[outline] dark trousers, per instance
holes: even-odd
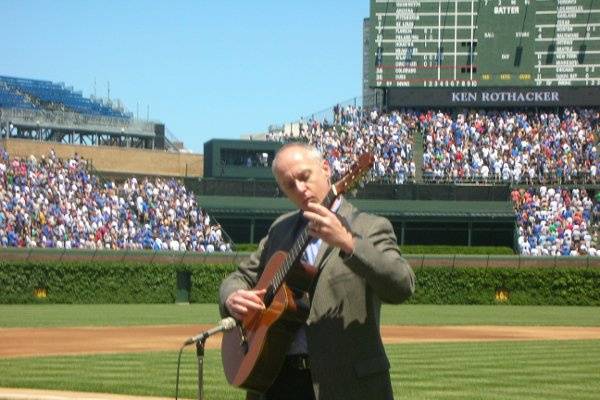
[[[264,397],[265,400],[315,400],[310,371],[310,366],[305,356],[294,356],[287,356],[281,371],[273,384],[265,394]]]

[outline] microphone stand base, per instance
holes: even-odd
[[[197,340],[196,343],[197,364],[198,366],[198,400],[203,400],[203,368],[205,348],[204,347],[205,343],[205,339]]]

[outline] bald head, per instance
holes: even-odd
[[[289,153],[294,151],[301,152],[305,152],[307,159],[312,159],[316,162],[320,164],[324,161],[324,159],[319,151],[313,146],[305,143],[299,142],[290,142],[281,147],[276,154],[274,160],[272,164],[272,172],[276,177],[277,166],[280,159],[285,156]]]
[[[281,189],[291,201],[301,209],[306,209],[307,204],[311,202],[321,203],[325,197],[330,188],[329,180],[330,174],[329,164],[324,160],[319,151],[312,146],[302,143],[291,143],[282,147],[275,156],[272,167],[273,173]]]

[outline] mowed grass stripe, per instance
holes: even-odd
[[[503,399],[512,398],[541,400],[550,399],[595,399],[600,391],[600,341],[525,341],[404,344],[386,346],[392,367],[391,372],[395,394],[397,399]],[[175,384],[176,354],[168,352],[148,353],[0,359],[0,386],[90,391],[141,395],[172,396]],[[206,398],[220,400],[245,398],[242,392],[227,385],[221,367],[219,350],[206,350],[204,377]],[[191,398],[196,396],[197,373],[195,352],[190,351],[183,354],[181,374],[181,396]]]
[[[600,326],[600,307],[542,306],[479,305],[383,305],[381,316],[382,324],[393,325],[481,325],[536,326]]]
[[[391,364],[400,366],[396,371],[392,370],[395,391],[403,398],[436,399],[475,399],[479,398],[492,399],[520,398],[533,399],[592,399],[591,393],[597,393],[600,388],[600,384],[596,378],[600,373],[600,341],[545,341],[543,342],[493,342],[468,345],[453,343],[441,343],[410,346],[402,345],[388,348],[402,351],[390,351]]]
[[[124,326],[149,325],[200,324],[210,324],[218,322],[220,318],[217,304],[199,304],[187,305],[165,304],[93,304],[89,305],[77,304],[68,305],[64,304],[38,304],[36,305],[0,305],[0,314],[2,318],[0,322],[0,327],[63,327],[86,326]]]
[[[587,352],[590,342],[597,343],[598,341],[540,341],[509,342],[499,342],[473,343],[466,347],[459,344],[450,343],[423,344],[418,346],[419,350],[434,354],[437,359],[455,363],[467,364],[484,369],[488,368],[492,369],[502,365],[493,361],[509,355],[512,365],[529,365],[550,368],[555,367],[556,356],[564,346],[571,351],[560,352],[562,358],[565,362],[577,361],[576,366],[584,366],[588,363],[592,365],[597,361],[598,352]],[[425,369],[429,368],[439,371],[439,366],[430,364],[428,359],[422,359],[419,353],[407,352],[397,362],[408,362],[412,365]],[[549,343],[553,343],[553,351],[548,351]],[[461,350],[459,354],[456,350],[457,345]],[[532,353],[536,354],[536,358],[531,358]],[[408,350],[416,348],[408,346]]]
[[[194,304],[190,305],[152,304],[69,305],[0,305],[0,328],[21,327],[55,327],[100,326],[168,325],[181,324],[214,324],[220,320],[217,304]],[[517,306],[435,305],[406,305],[394,306],[384,305],[382,309],[381,323],[385,325],[472,325],[579,326],[600,326],[600,307]]]
[[[174,395],[177,353],[144,353],[89,355],[0,360],[0,371],[10,371],[9,375],[0,374],[0,386],[9,386],[128,394],[170,396]],[[208,350],[206,356],[206,364],[214,367],[205,369],[204,379],[207,398],[232,398],[233,389],[226,384],[220,365],[220,352]],[[185,352],[182,357],[181,382],[181,390],[187,390],[187,395],[183,392],[183,397],[193,398],[197,387],[196,352]],[[29,378],[23,380],[19,375],[28,370]],[[218,397],[218,393],[224,391],[229,397]],[[53,371],[49,371],[48,365],[54,365]],[[111,366],[115,370],[110,373]]]

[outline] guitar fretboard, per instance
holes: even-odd
[[[293,266],[299,259],[308,245],[309,239],[309,231],[308,224],[305,224],[302,228],[293,245],[289,251],[280,269],[274,276],[271,285],[273,288],[273,292],[276,292],[284,281]],[[332,187],[321,204],[325,207],[330,208],[335,200],[337,196],[335,189],[332,185]]]

